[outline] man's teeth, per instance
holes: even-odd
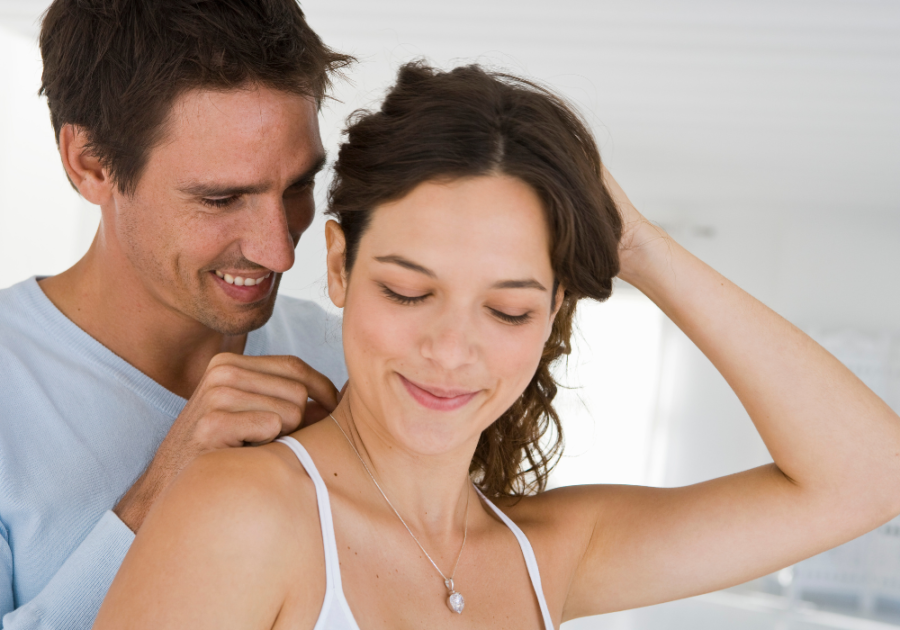
[[[241,276],[234,276],[220,272],[217,269],[215,272],[218,277],[225,280],[229,284],[240,286],[254,286],[260,284],[270,276],[272,272],[267,273],[266,275],[257,279],[240,277]]]

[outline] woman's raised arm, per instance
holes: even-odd
[[[748,412],[774,460],[774,464],[692,486],[674,489],[603,487],[569,491],[568,496],[592,531],[567,597],[564,617],[568,618],[657,603],[726,587],[758,577],[861,535],[900,513],[900,418],[841,363],[801,331],[688,252],[641,216],[609,174],[604,178],[623,215],[625,230],[620,251],[622,265],[620,277],[643,291],[690,338],[724,376]]]

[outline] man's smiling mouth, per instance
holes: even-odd
[[[273,271],[267,271],[261,270],[254,273],[243,272],[244,275],[237,275],[236,270],[228,271],[217,269],[207,273],[214,274],[213,281],[229,299],[244,305],[260,304],[267,300],[272,295],[275,288],[278,275]]]
[[[245,277],[224,273],[218,270],[215,270],[216,275],[221,279],[231,285],[244,286],[254,286],[263,282],[272,275],[271,271],[258,278]]]

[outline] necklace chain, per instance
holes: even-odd
[[[372,481],[384,499],[410,535],[443,579],[448,590],[453,591],[453,579],[467,538],[469,497],[471,493],[467,487],[467,495],[465,515],[464,538],[461,546],[452,572],[449,577],[444,574],[419,541],[415,535],[389,499],[368,467],[350,438],[333,415],[329,414],[343,435],[363,466]]]

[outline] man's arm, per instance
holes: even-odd
[[[0,522],[0,629],[4,626],[2,620],[6,613],[14,609],[14,599],[12,581],[12,556],[8,541],[8,534],[6,529],[2,522]]]
[[[108,511],[39,594],[20,608],[14,609],[12,558],[5,530],[0,540],[0,626],[3,630],[37,630],[90,628],[106,593],[120,565],[134,538],[134,534],[116,515]]]
[[[294,356],[252,357],[222,353],[211,362],[198,388],[174,423],[146,471],[123,497],[113,511],[106,512],[88,535],[35,598],[23,604],[14,598],[14,562],[5,528],[0,543],[0,620],[0,630],[74,630],[90,628],[112,581],[150,507],[181,471],[199,455],[217,450],[267,442],[325,416],[337,405],[338,392],[328,379]]]

